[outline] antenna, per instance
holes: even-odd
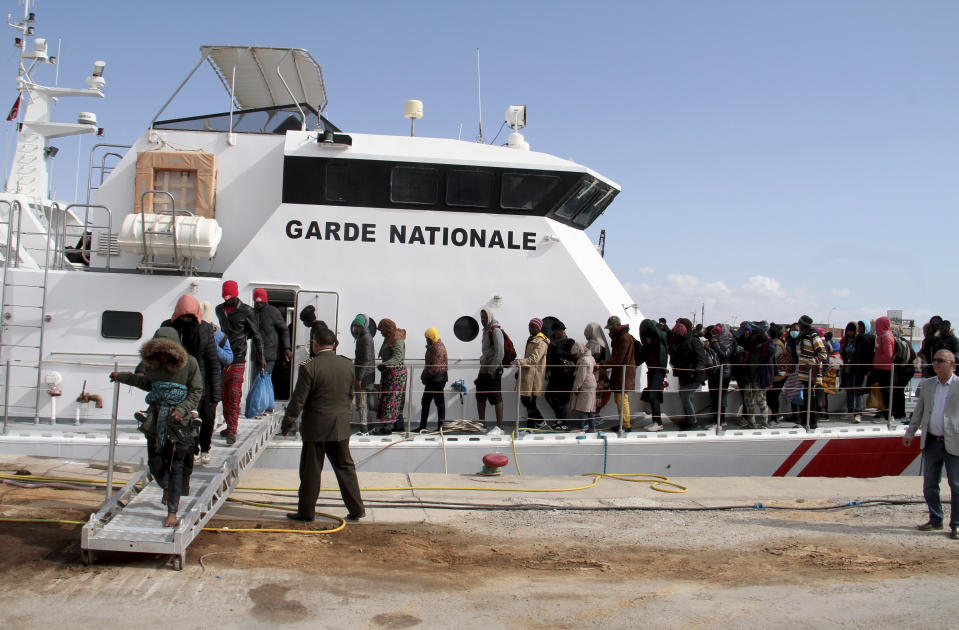
[[[480,143],[484,143],[482,127],[482,112],[481,89],[480,55],[480,49],[476,48],[477,64],[477,75],[478,97],[479,128],[479,134],[477,140]]]

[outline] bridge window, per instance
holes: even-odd
[[[343,163],[329,163],[326,168],[326,175],[325,196],[328,201],[338,201],[343,202],[350,201],[351,182],[349,165]]]
[[[437,197],[438,171],[434,168],[395,166],[391,170],[391,183],[390,198],[393,203],[431,205],[435,205]]]
[[[488,208],[490,204],[492,184],[492,174],[487,171],[475,171],[452,169],[447,172],[446,195],[446,205],[454,207]]]
[[[502,184],[500,205],[503,209],[520,210],[537,210],[541,204],[559,184],[560,180],[558,177],[534,174],[505,173],[502,177]]]

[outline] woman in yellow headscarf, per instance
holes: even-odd
[[[442,425],[445,419],[445,398],[444,389],[448,379],[448,358],[446,349],[436,328],[431,327],[425,331],[426,344],[425,365],[421,378],[424,387],[424,391],[421,402],[421,418],[417,431],[423,431],[427,429],[427,423],[431,401],[435,403],[437,411],[438,430]]]

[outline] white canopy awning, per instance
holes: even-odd
[[[233,92],[236,108],[247,109],[303,103],[308,104],[321,113],[327,105],[327,97],[321,68],[309,52],[302,49],[243,46],[201,46],[201,53],[208,60],[228,91]]]

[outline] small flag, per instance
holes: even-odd
[[[18,116],[22,97],[22,93],[18,93],[18,96],[9,113],[6,119],[7,121],[11,121],[15,120]]]

